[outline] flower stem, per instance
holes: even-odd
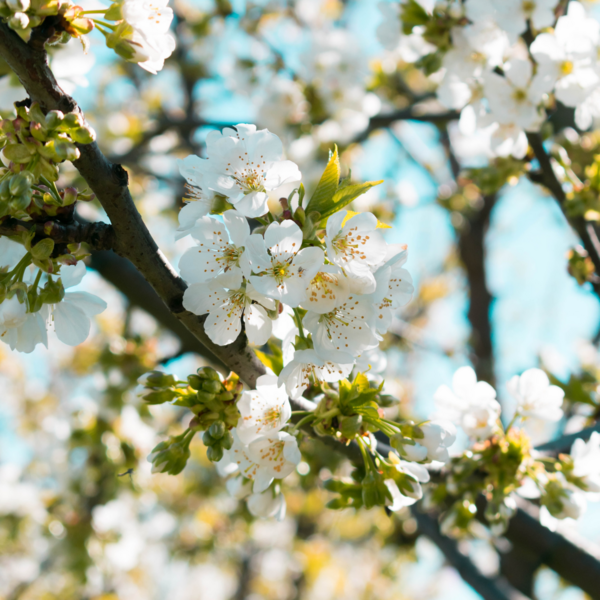
[[[293,308],[294,313],[299,332],[299,336],[304,340],[306,340],[302,323],[302,316],[301,316],[299,311],[297,308]]]

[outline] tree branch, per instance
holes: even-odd
[[[257,377],[265,372],[264,367],[249,348],[244,334],[230,346],[218,346],[212,343],[204,331],[203,320],[183,308],[182,299],[187,285],[175,272],[158,247],[144,223],[129,192],[127,172],[119,165],[113,165],[104,156],[96,143],[78,146],[82,155],[74,164],[96,195],[113,225],[115,236],[114,251],[130,260],[154,289],[169,309],[197,339],[250,386],[254,387]],[[33,101],[37,101],[44,110],[80,111],[74,100],[62,91],[49,68],[43,44],[36,44],[34,35],[31,43],[27,44],[5,24],[0,24],[0,55],[15,73]]]
[[[567,201],[565,192],[553,169],[550,157],[546,151],[539,133],[527,132],[528,141],[540,166],[541,176],[535,177],[535,182],[540,184],[547,188],[558,203],[565,217],[579,236],[594,265],[596,274],[600,276],[600,227],[587,221],[582,217],[568,216],[566,205]],[[600,281],[590,281],[597,296],[600,297]]]
[[[111,250],[115,243],[115,234],[112,226],[105,223],[83,223],[75,221],[67,224],[63,224],[56,221],[48,221],[44,223],[32,221],[24,221],[10,218],[0,222],[0,236],[16,236],[26,231],[34,231],[37,237],[50,238],[56,243],[68,244],[73,243],[86,243],[93,250]]]
[[[413,505],[410,512],[417,522],[419,531],[437,545],[448,561],[458,572],[465,582],[469,585],[486,600],[524,600],[528,597],[513,588],[502,578],[495,580],[484,575],[467,556],[460,551],[456,541],[442,534],[436,518],[421,512]]]

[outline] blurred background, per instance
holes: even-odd
[[[538,365],[577,390],[586,377],[598,378],[599,302],[588,283],[581,285],[568,272],[567,254],[579,243],[553,199],[533,183],[511,174],[511,158],[496,166],[505,175],[489,181],[487,140],[461,135],[454,116],[435,101],[435,83],[412,64],[425,50],[407,35],[392,48],[382,46],[389,23],[372,0],[231,1],[172,1],[177,49],[155,77],[117,58],[96,32],[87,54],[76,40],[52,52],[51,65],[62,87],[76,98],[97,133],[102,152],[128,169],[134,199],[157,242],[174,266],[192,241],[173,239],[184,190],[175,159],[204,152],[204,138],[212,129],[250,122],[280,135],[288,157],[299,165],[307,189],[313,190],[335,143],[340,148],[343,173],[352,172],[353,180],[386,180],[357,201],[354,210],[369,210],[391,226],[387,240],[409,244],[408,264],[416,289],[414,300],[399,313],[376,361],[388,391],[401,401],[396,413],[419,421],[431,416],[434,391],[460,366],[472,363],[481,378],[494,384],[510,416],[505,384],[511,376]],[[104,298],[110,307],[98,317],[88,342],[73,350],[52,337],[49,346],[22,356],[0,343],[0,599],[189,600],[469,599],[479,597],[420,528],[409,510],[389,516],[380,508],[359,512],[325,510],[330,496],[321,483],[350,469],[342,459],[314,441],[305,443],[304,460],[284,485],[289,512],[283,521],[256,521],[227,492],[198,439],[193,444],[193,459],[180,476],[152,475],[146,456],[161,438],[182,428],[182,412],[171,406],[143,406],[131,391],[139,375],[158,366],[183,377],[212,360],[168,313],[130,264],[110,253],[96,253],[90,258],[86,289]],[[486,577],[509,576],[506,558],[513,552],[508,541],[492,543],[482,532],[481,539],[458,541],[458,547]],[[533,594],[542,599],[577,600],[586,596],[534,560],[521,560],[520,568]],[[543,442],[559,432],[577,431],[598,408],[596,395],[588,394],[568,411],[563,422],[529,430],[535,442]],[[13,102],[26,96],[4,64],[0,67],[0,114],[10,116]],[[600,512],[592,505],[573,534],[600,543]],[[107,221],[99,203],[78,204],[81,218]],[[600,141],[594,132],[581,136],[581,151],[591,155]],[[77,182],[77,173],[66,165],[60,183]],[[92,0],[81,3],[86,10],[100,7]]]

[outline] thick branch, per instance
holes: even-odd
[[[175,272],[164,256],[151,236],[138,211],[129,192],[127,172],[119,165],[113,165],[104,156],[96,143],[79,145],[81,156],[74,164],[96,195],[107,214],[114,228],[115,236],[114,250],[120,255],[130,260],[151,285],[172,313],[217,357],[252,387],[260,374],[264,373],[264,367],[247,346],[245,336],[241,335],[236,342],[228,346],[218,346],[212,343],[204,331],[203,320],[182,308],[182,298],[187,285]],[[0,24],[0,55],[15,73],[33,100],[39,102],[44,110],[79,111],[75,101],[61,90],[49,68],[45,51],[41,48],[26,44],[4,24]]]
[[[550,157],[544,148],[542,140],[538,133],[527,133],[528,141],[540,165],[541,177],[536,178],[536,183],[540,183],[546,187],[557,201],[567,220],[579,236],[595,267],[596,274],[600,276],[600,228],[596,225],[586,221],[583,217],[577,217],[569,216],[567,212],[567,201],[565,192],[553,169]],[[600,283],[596,281],[591,281],[595,294],[600,297]]]
[[[467,555],[460,552],[456,541],[442,534],[436,518],[421,512],[413,506],[411,512],[417,522],[419,531],[437,545],[448,561],[458,572],[465,582],[469,585],[486,600],[524,600],[528,598],[510,586],[504,579],[495,580],[483,575]]]
[[[107,250],[112,249],[115,243],[115,234],[111,225],[103,223],[87,223],[73,222],[65,225],[55,221],[44,223],[30,221],[26,222],[10,218],[0,223],[0,235],[7,236],[16,236],[25,231],[34,231],[36,236],[50,238],[56,243],[68,244],[73,243],[86,243],[93,250]]]

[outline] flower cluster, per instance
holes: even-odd
[[[32,29],[42,24],[46,17],[56,17],[52,35],[48,41],[49,44],[67,43],[71,37],[79,38],[87,45],[83,36],[96,29],[104,35],[107,46],[127,61],[135,63],[154,75],[163,68],[165,59],[169,57],[175,48],[175,39],[169,32],[174,13],[167,5],[169,0],[119,0],[106,9],[84,11],[80,6],[75,5],[69,0],[1,0],[0,5],[0,20],[5,22],[25,40],[29,40]]]
[[[508,381],[507,388],[516,403],[516,410],[508,426],[503,428],[500,418],[501,408],[496,398],[496,390],[486,382],[478,382],[474,371],[469,367],[461,367],[454,375],[452,389],[442,385],[435,394],[439,415],[459,425],[474,441],[469,450],[451,460],[445,482],[432,492],[432,499],[447,508],[442,527],[447,534],[458,535],[468,532],[477,513],[476,502],[481,494],[487,501],[485,516],[495,533],[502,533],[516,508],[516,496],[539,499],[542,509],[541,517],[544,524],[554,528],[558,519],[577,518],[585,511],[586,498],[594,498],[600,490],[600,435],[595,432],[587,443],[582,439],[575,440],[570,455],[559,454],[557,458],[543,455],[531,448],[530,438],[524,430],[515,427],[519,422],[534,419],[557,421],[562,417],[563,389],[551,384],[546,373],[539,369],[530,369]]]
[[[488,137],[493,155],[523,158],[527,149],[526,132],[538,132],[546,117],[545,109],[555,100],[575,110],[575,121],[581,129],[587,129],[595,116],[599,115],[600,74],[596,59],[600,43],[600,23],[589,15],[580,2],[569,2],[567,13],[556,19],[557,0],[536,0],[528,3],[517,0],[467,0],[463,5],[443,2],[427,8],[411,0],[398,11],[405,33],[420,38],[426,54],[415,56],[439,84],[437,94],[439,101],[448,108],[462,111],[459,125],[462,134],[469,135],[477,131]],[[389,24],[385,24],[382,41],[389,44]],[[383,10],[389,18],[390,9]]]
[[[283,159],[282,143],[276,135],[249,125],[239,125],[235,128],[212,133],[207,138],[207,158],[187,157],[180,167],[190,186],[190,201],[180,213],[180,234],[193,236],[197,243],[183,255],[180,264],[181,273],[190,285],[184,296],[184,308],[198,315],[207,315],[204,329],[214,344],[225,345],[236,340],[244,327],[250,343],[264,345],[271,336],[274,323],[291,313],[295,315],[296,325],[285,341],[289,357],[279,377],[291,398],[299,398],[311,383],[334,382],[348,376],[357,358],[376,347],[392,321],[393,311],[408,302],[413,290],[410,274],[403,267],[408,255],[405,246],[388,244],[383,238],[378,220],[371,214],[357,214],[346,211],[343,207],[373,184],[355,185],[339,181],[339,163],[335,152],[311,201],[306,202],[303,186],[294,190],[288,199],[281,199],[283,210],[277,215],[269,211],[269,191],[274,193],[284,184],[299,183],[301,175],[296,165]],[[223,211],[222,220],[208,214],[221,210],[225,202],[231,209]],[[254,218],[262,225],[252,231],[246,217]],[[290,205],[297,193],[297,207],[293,214]]]

